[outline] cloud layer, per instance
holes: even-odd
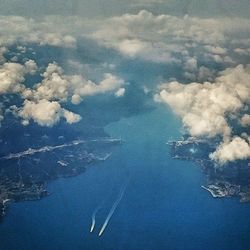
[[[104,19],[87,20],[78,16],[48,16],[35,19],[16,16],[0,16],[0,95],[15,94],[20,96],[23,100],[23,105],[13,109],[26,125],[31,119],[43,126],[51,126],[55,124],[61,119],[65,119],[69,124],[80,120],[79,116],[65,109],[63,105],[68,102],[76,105],[82,102],[86,96],[91,96],[111,92],[117,97],[122,97],[125,93],[125,81],[113,73],[104,72],[101,80],[94,82],[86,78],[82,73],[79,66],[79,73],[66,74],[61,66],[55,62],[44,65],[45,70],[39,69],[34,61],[26,59],[21,63],[18,56],[29,51],[31,45],[59,47],[76,52],[81,38],[87,38],[98,44],[100,48],[110,48],[123,59],[136,60],[140,63],[149,62],[155,65],[162,64],[166,67],[170,66],[175,69],[160,89],[158,99],[170,105],[181,118],[185,127],[192,136],[213,138],[222,137],[222,143],[211,157],[220,162],[225,162],[229,160],[244,159],[240,154],[234,153],[226,159],[225,152],[233,149],[235,145],[249,145],[249,141],[246,137],[236,134],[232,128],[231,123],[238,123],[246,133],[250,123],[250,116],[247,109],[249,104],[249,66],[246,66],[250,58],[250,20],[238,17],[228,18],[204,18],[187,16],[155,15],[148,11],[142,10],[135,14],[126,14]],[[27,75],[41,74],[41,81],[32,86],[26,87],[25,82]],[[5,56],[14,46],[17,51],[10,60]],[[115,72],[116,66],[111,63],[105,70]],[[4,118],[4,109],[1,105],[0,120]],[[43,113],[41,109],[45,110],[51,108],[51,112]],[[106,61],[102,65],[109,65]]]
[[[212,63],[229,65],[236,63],[237,59],[236,54],[242,54],[249,55],[249,47],[246,42],[246,38],[250,33],[250,21],[246,19],[234,18],[202,18],[185,16],[181,17],[166,15],[155,15],[145,10],[141,10],[137,15],[127,14],[117,17],[113,17],[104,21],[100,24],[96,24],[96,30],[89,35],[92,39],[96,40],[99,44],[116,50],[124,56],[131,58],[137,58],[158,63],[173,64],[182,65],[185,77],[194,80],[202,76],[206,70],[206,75],[210,73],[207,67]]]

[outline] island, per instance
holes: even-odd
[[[176,141],[170,141],[166,144],[170,146],[170,153],[172,158],[182,160],[187,160],[195,162],[202,170],[206,177],[206,181],[201,187],[205,190],[209,192],[214,198],[233,197],[239,197],[240,202],[250,202],[250,164],[248,160],[241,160],[233,162],[230,162],[224,165],[220,165],[209,158],[209,154],[215,151],[216,146],[218,143],[217,139],[211,140],[199,139],[185,135],[182,140]]]
[[[0,220],[1,222],[10,203],[31,200],[37,200],[50,195],[46,188],[48,183],[55,179],[63,177],[63,178],[75,176],[81,174],[90,166],[96,163],[107,160],[111,155],[111,147],[122,143],[121,139],[106,137],[98,138],[85,140],[83,139],[77,139],[72,141],[54,145],[42,145],[36,148],[29,148],[23,151],[15,153],[10,153],[0,158]]]

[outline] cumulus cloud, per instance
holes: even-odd
[[[244,114],[241,119],[240,122],[243,127],[247,127],[250,126],[250,115],[246,114]]]
[[[216,151],[210,155],[210,158],[219,162],[223,164],[229,161],[242,160],[244,160],[250,158],[250,139],[249,137],[245,139],[238,136],[234,136],[230,141],[224,142],[220,144]]]
[[[50,63],[42,75],[43,79],[41,83],[37,84],[31,92],[27,92],[27,97],[32,98],[37,100],[42,99],[63,101],[64,103],[70,97],[73,104],[79,104],[84,96],[90,96],[118,90],[124,84],[124,80],[114,75],[110,74],[104,74],[103,79],[97,84],[91,81],[86,79],[81,75],[65,75],[63,69],[55,63]]]
[[[36,72],[38,68],[36,63],[34,62],[36,61],[30,60],[29,60],[25,62],[25,65],[24,63],[26,73],[28,73],[32,75],[34,75]]]
[[[55,124],[60,120],[61,114],[62,113],[60,104],[56,102],[50,102],[46,100],[42,100],[37,103],[31,101],[25,100],[23,107],[19,112],[18,114],[23,120],[23,124],[28,124],[30,119],[32,119],[40,125],[45,126],[51,126]]]
[[[197,69],[197,59],[195,58],[188,58],[184,65],[184,69],[185,69],[189,71],[196,71]]]
[[[162,85],[157,99],[162,101],[170,106],[182,119],[184,126],[192,137],[205,137],[212,138],[220,135],[223,139],[223,143],[212,157],[212,158],[222,162],[228,161],[234,159],[244,159],[238,153],[234,153],[234,158],[227,157],[226,159],[225,154],[230,154],[228,150],[233,149],[236,144],[236,142],[239,143],[239,139],[230,139],[232,135],[232,130],[227,119],[229,115],[235,115],[235,116],[250,104],[250,66],[240,65],[236,67],[227,69],[220,74],[213,82],[182,84],[178,82],[172,82]],[[243,121],[247,124],[248,117],[244,116]],[[241,144],[245,145],[245,140],[242,139]],[[245,157],[249,157],[247,153]]]
[[[65,109],[63,109],[63,117],[66,119],[67,123],[71,124],[74,123],[79,122],[81,120],[81,116]]]
[[[236,48],[235,47],[234,52],[242,56],[243,55],[250,55],[250,48],[243,48],[245,49],[240,48]]]
[[[65,76],[63,75],[63,71],[61,67],[60,67],[55,63],[50,63],[47,67],[44,73],[41,75],[43,78],[42,82],[36,85],[33,90],[31,94],[31,98],[37,99],[58,100],[66,101],[67,97],[69,94],[69,90],[70,84],[67,80]]]
[[[31,60],[29,60],[23,65],[22,65],[18,63],[13,63],[7,62],[1,65],[0,66],[0,94],[12,93],[16,93],[21,92],[25,90],[25,86],[22,84],[25,80],[25,75],[28,74],[34,74],[37,68],[37,66],[35,62]]]
[[[37,43],[41,45],[48,45],[58,47],[75,48],[76,46],[76,38],[70,35],[64,35],[56,33],[40,33],[42,34],[33,35],[33,36],[29,38],[28,42],[33,42]]]
[[[27,100],[24,101],[24,105],[23,106],[18,112],[18,116],[19,116],[23,119],[23,123],[24,125],[28,125],[31,119],[35,122],[42,126],[46,126],[50,127],[54,125],[59,122],[60,118],[65,118],[67,122],[71,124],[79,121],[81,118],[80,116],[62,108],[58,102],[50,101],[43,99],[41,101],[35,102]]]
[[[120,90],[119,88],[115,94],[116,97],[120,97],[124,96],[126,90],[124,89],[126,88],[120,88]]]
[[[43,79],[41,82],[31,87],[26,87],[24,84],[26,74],[35,74],[37,71],[37,66],[35,62],[31,60],[28,60],[22,65],[18,63],[5,63],[0,66],[0,94],[14,93],[20,95],[24,100],[23,107],[14,109],[14,113],[23,119],[22,123],[27,126],[31,119],[41,126],[54,126],[61,118],[65,118],[68,123],[74,123],[80,121],[81,117],[61,107],[60,103],[67,102],[69,98],[73,104],[79,104],[85,96],[91,96],[108,92],[116,92],[120,90],[120,96],[126,91],[120,88],[124,85],[124,80],[112,74],[104,74],[103,79],[98,84],[86,79],[81,75],[66,75],[61,67],[55,63],[50,63],[41,75]]]
[[[71,98],[71,102],[76,105],[82,102],[82,99],[80,95],[78,94],[73,94]]]
[[[67,26],[67,22],[63,22],[63,18],[67,17],[45,17],[41,20],[36,20],[31,18],[27,18],[19,16],[0,16],[0,33],[1,31],[0,43],[1,45],[10,46],[16,44],[20,44],[22,45],[30,43],[35,43],[42,46],[47,45],[59,47],[74,48],[76,47],[76,39],[72,33],[72,27],[70,30],[70,26]],[[76,26],[78,27],[76,20],[72,17],[71,22],[74,20]],[[62,23],[66,24],[63,27]]]

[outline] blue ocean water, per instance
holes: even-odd
[[[112,152],[112,157],[106,161],[90,167],[84,174],[73,178],[60,179],[51,183],[48,188],[52,195],[39,201],[12,204],[4,221],[0,226],[0,249],[36,250],[45,249],[112,249],[116,250],[123,249],[158,249],[196,249],[211,250],[250,249],[250,204],[241,204],[237,199],[214,199],[206,192],[200,188],[205,178],[199,168],[191,162],[171,159],[166,141],[179,138],[180,122],[164,107],[160,107],[151,112],[121,120],[106,127],[106,131],[113,137],[122,137],[125,143],[114,148]],[[100,238],[98,234],[113,204],[116,200],[122,187],[128,180],[128,184],[123,197],[112,217],[106,229]],[[92,234],[90,231],[92,214],[98,206],[102,206],[96,216],[96,226]]]

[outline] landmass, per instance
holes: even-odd
[[[53,180],[62,177],[68,177],[75,176],[85,171],[87,167],[98,162],[107,160],[111,155],[110,151],[111,147],[122,142],[120,139],[105,137],[86,140],[80,139],[55,145],[45,145],[35,148],[29,148],[23,151],[15,153],[10,153],[0,158],[0,221],[2,221],[3,217],[6,213],[7,207],[13,202],[17,202],[31,200],[37,200],[49,195],[49,193],[46,188],[48,183]]]
[[[228,163],[224,165],[220,165],[213,161],[209,159],[209,154],[215,150],[215,146],[217,142],[216,140],[210,141],[206,140],[198,139],[191,137],[185,136],[183,140],[177,141],[170,141],[167,143],[170,147],[170,153],[173,158],[181,160],[190,160],[195,162],[199,166],[200,166],[206,177],[206,181],[201,187],[205,190],[209,192],[214,198],[233,197],[238,197],[241,202],[250,202],[250,164],[248,160],[242,160]]]

